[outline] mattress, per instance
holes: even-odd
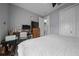
[[[79,56],[79,38],[75,37],[68,37],[59,35],[55,35],[51,34],[53,35],[49,35],[41,37],[28,40],[24,41],[18,45],[18,56]]]

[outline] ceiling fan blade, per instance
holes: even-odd
[[[56,3],[52,3],[52,7],[55,7]]]

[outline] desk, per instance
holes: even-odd
[[[7,44],[11,45],[15,45],[16,46],[23,41],[27,39],[16,40],[18,39],[15,40],[9,41],[3,41],[0,43],[4,46],[7,46]]]
[[[2,47],[5,47],[5,51],[6,50],[4,55],[8,55],[11,56],[12,54],[12,57],[15,53],[15,49],[16,50],[18,44],[27,39],[17,40],[18,39],[14,40],[8,41],[3,41],[0,43],[4,46]]]
[[[0,46],[0,56],[6,55],[5,54],[5,47]]]

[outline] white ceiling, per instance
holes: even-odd
[[[21,7],[34,13],[38,15],[43,17],[47,15],[53,11],[54,10],[63,5],[65,4],[61,4],[60,6],[55,6],[57,7],[53,8],[51,3],[15,3],[12,5],[15,5]]]

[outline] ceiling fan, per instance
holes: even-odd
[[[52,3],[52,7],[56,7],[54,6],[59,5],[62,3]]]

